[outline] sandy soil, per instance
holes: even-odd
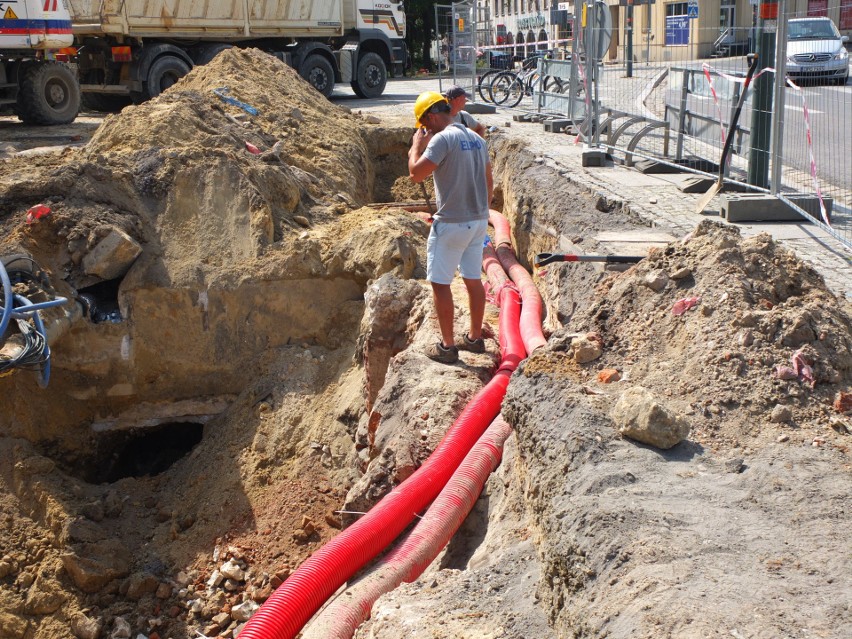
[[[424,274],[426,225],[417,213],[375,203],[422,203],[423,193],[404,176],[411,122],[363,117],[322,101],[292,70],[259,52],[228,50],[154,101],[51,134],[50,149],[15,152],[45,146],[31,130],[6,147],[0,186],[0,256],[26,250],[44,268],[57,292],[77,301],[80,290],[100,281],[85,258],[112,232],[122,231],[142,252],[117,281],[121,322],[94,323],[74,301],[72,312],[45,312],[55,336],[51,385],[38,390],[31,370],[0,378],[0,638],[232,636],[274,588],[354,516],[367,509],[419,466],[496,364],[497,341],[451,368],[428,361],[420,351],[436,334]],[[843,402],[852,385],[852,325],[818,275],[765,236],[743,240],[730,228],[704,223],[690,237],[660,248],[625,273],[566,264],[536,274],[546,304],[548,345],[530,357],[512,379],[502,413],[515,429],[498,468],[459,534],[420,579],[380,598],[359,637],[842,637],[850,623],[850,555],[840,543],[849,527],[851,419]],[[597,231],[635,228],[627,207],[606,206],[536,161],[505,131],[489,138],[502,210],[511,223],[517,257],[528,266],[537,252],[554,250],[558,237],[591,238]],[[610,414],[622,392],[641,385],[691,427],[687,439],[666,452],[621,436]],[[600,356],[580,364],[571,345],[576,336],[595,335]],[[202,429],[199,443],[182,447],[168,435],[189,422]],[[220,87],[261,111],[255,118],[216,97],[212,89]],[[23,220],[36,203],[48,203],[52,213],[33,226]],[[154,432],[161,455],[143,459],[140,438]],[[489,304],[487,322],[496,328],[498,308]]]

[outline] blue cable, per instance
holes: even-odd
[[[3,288],[4,297],[2,311],[2,315],[0,315],[0,340],[4,336],[13,312],[13,297],[12,286],[3,262],[0,259],[0,284]]]
[[[44,348],[43,353],[44,357],[44,361],[39,372],[38,385],[42,388],[46,388],[48,384],[51,370],[50,363],[50,351],[46,331],[42,319],[37,311],[33,311],[32,315],[36,330],[44,340]],[[35,305],[27,298],[19,294],[15,294],[15,298],[23,307],[31,307]]]
[[[48,384],[51,370],[50,361],[50,351],[45,326],[39,314],[40,310],[59,306],[68,302],[67,298],[59,297],[44,302],[34,303],[22,295],[13,293],[11,281],[2,260],[0,260],[0,282],[3,288],[3,306],[0,310],[0,340],[2,340],[12,318],[27,320],[31,315],[36,329],[44,341],[44,348],[43,353],[44,361],[39,372],[38,384],[42,388],[46,388]],[[18,301],[19,307],[14,307],[14,301]]]

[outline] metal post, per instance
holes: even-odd
[[[644,9],[646,18],[646,64],[650,66],[650,44],[652,31],[651,26],[651,4],[646,4]]]
[[[780,191],[783,162],[781,156],[783,141],[785,94],[786,90],[786,51],[787,35],[786,0],[779,0],[778,8],[779,14],[778,18],[775,54],[775,68],[774,103],[777,107],[776,115],[773,119],[771,136],[772,140],[772,173],[770,181],[770,193],[776,197]]]
[[[678,135],[676,149],[676,159],[681,160],[683,156],[683,149],[685,129],[687,104],[689,88],[690,72],[688,69],[683,69],[682,82],[678,120]]]
[[[590,142],[590,146],[597,147],[599,139],[597,131],[597,113],[594,104],[595,98],[592,94],[592,89],[597,87],[594,74],[596,49],[595,44],[595,31],[594,27],[596,11],[596,4],[593,2],[589,2],[585,5],[586,9],[586,21],[584,37],[585,41],[586,67],[586,78],[589,124],[590,128],[587,135]]]
[[[763,188],[768,188],[769,179],[770,135],[772,124],[772,103],[773,95],[770,75],[764,72],[754,83],[752,102],[751,144],[748,167],[748,183]],[[757,54],[759,62],[756,74],[766,68],[774,56],[776,37],[777,2],[760,2],[760,19],[757,38],[758,42]]]
[[[626,77],[633,77],[633,5],[628,5],[626,9],[626,25],[625,29],[626,37]]]

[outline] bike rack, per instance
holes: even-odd
[[[664,145],[663,154],[666,158],[669,152],[670,124],[667,122],[612,109],[605,108],[607,116],[601,124],[601,134],[606,134],[608,151],[612,151],[617,144],[620,137],[631,127],[637,124],[643,124],[642,128],[634,133],[626,148],[625,165],[629,167],[633,166],[633,154],[642,138],[652,131],[658,129],[664,129]],[[625,118],[627,118],[616,127],[616,122]]]

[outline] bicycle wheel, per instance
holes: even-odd
[[[487,89],[488,91],[489,101],[499,105],[504,103],[508,98],[508,88],[516,78],[517,76],[514,72],[504,71],[492,77]]]
[[[540,89],[541,81],[541,77],[537,71],[533,71],[526,77],[526,87],[525,94],[529,96],[535,95]]]
[[[553,93],[563,93],[563,85],[562,80],[558,77],[549,75],[545,76],[543,84],[543,91]]]
[[[477,85],[477,91],[482,100],[487,103],[491,101],[489,89],[492,81],[499,74],[505,72],[504,70],[496,69],[487,72],[481,76]]]
[[[504,105],[510,108],[516,106],[524,96],[525,88],[524,82],[515,74],[511,72],[504,72],[497,75],[491,84],[489,89],[491,100],[495,105]]]

